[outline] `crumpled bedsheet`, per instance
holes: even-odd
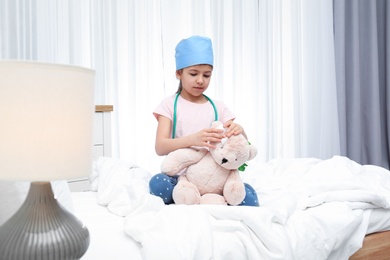
[[[125,218],[124,231],[142,246],[142,253],[145,259],[283,259],[338,259],[346,259],[361,247],[364,237],[368,231],[371,213],[377,209],[386,218],[390,218],[390,173],[386,169],[371,165],[361,165],[345,157],[337,156],[327,160],[312,158],[281,160],[273,160],[269,162],[249,164],[245,172],[241,173],[243,180],[256,188],[261,207],[202,205],[165,205],[160,198],[149,194],[148,182],[152,175],[147,171],[132,163],[106,157],[99,158],[94,165],[94,172],[90,178],[92,189],[97,192],[97,202],[106,207],[111,213]],[[381,231],[390,228],[380,226]]]

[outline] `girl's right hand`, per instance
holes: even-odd
[[[224,136],[223,137],[223,132],[225,132],[221,129],[211,128],[207,128],[193,134],[190,136],[191,140],[192,146],[198,146],[202,147],[202,146],[210,148],[214,148],[216,147],[210,143],[219,143]]]

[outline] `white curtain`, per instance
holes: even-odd
[[[2,59],[27,59],[78,65],[95,69],[97,77],[95,97],[96,104],[114,104],[112,128],[113,136],[113,156],[132,161],[154,173],[158,171],[162,158],[154,154],[154,142],[157,123],[151,113],[162,98],[175,92],[178,85],[175,74],[174,48],[178,41],[194,34],[209,36],[214,41],[215,63],[212,81],[206,94],[213,98],[223,100],[237,116],[236,122],[244,126],[251,143],[259,148],[258,161],[266,161],[275,158],[315,157],[325,159],[340,153],[333,40],[333,13],[331,0],[145,0],[29,0],[0,0],[0,39]]]

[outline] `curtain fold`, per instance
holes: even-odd
[[[390,28],[389,15],[390,6],[386,0],[370,1],[354,1],[336,0],[334,4],[335,47],[340,128],[341,142],[341,154],[346,156],[362,164],[372,164],[389,168],[389,105],[389,82],[387,77],[390,64],[388,55],[390,46],[388,29]]]
[[[215,53],[215,69],[207,95],[213,98],[223,100],[236,115],[236,121],[244,127],[251,142],[259,148],[259,154],[256,159],[264,162],[274,158],[316,157],[324,159],[340,153],[340,146],[333,38],[333,0],[287,0],[283,1],[265,0],[143,0],[112,1],[98,0],[44,0],[28,1],[1,0],[0,5],[0,39],[2,59],[27,59],[63,63],[88,67],[96,70],[95,100],[97,104],[114,104],[112,128],[113,138],[113,156],[132,161],[154,173],[159,171],[162,158],[154,154],[154,142],[157,123],[151,112],[163,98],[176,92],[178,84],[175,74],[174,48],[178,41],[194,34],[206,35],[212,39]]]

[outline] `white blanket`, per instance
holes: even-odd
[[[362,166],[344,157],[336,156],[328,160],[321,160],[313,158],[271,161],[265,164],[250,164],[242,175],[245,182],[249,183],[257,190],[261,206],[257,207],[197,205],[196,206],[174,205],[165,206],[160,199],[148,193],[148,184],[151,174],[135,165],[110,158],[99,158],[95,165],[96,171],[91,177],[92,185],[98,192],[98,203],[107,207],[114,214],[125,217],[125,232],[142,245],[143,254],[145,259],[321,259],[346,259],[361,247],[362,242],[370,224],[371,212],[377,210],[387,213],[390,206],[390,173],[383,168],[369,165]],[[390,227],[377,227],[385,230]]]

